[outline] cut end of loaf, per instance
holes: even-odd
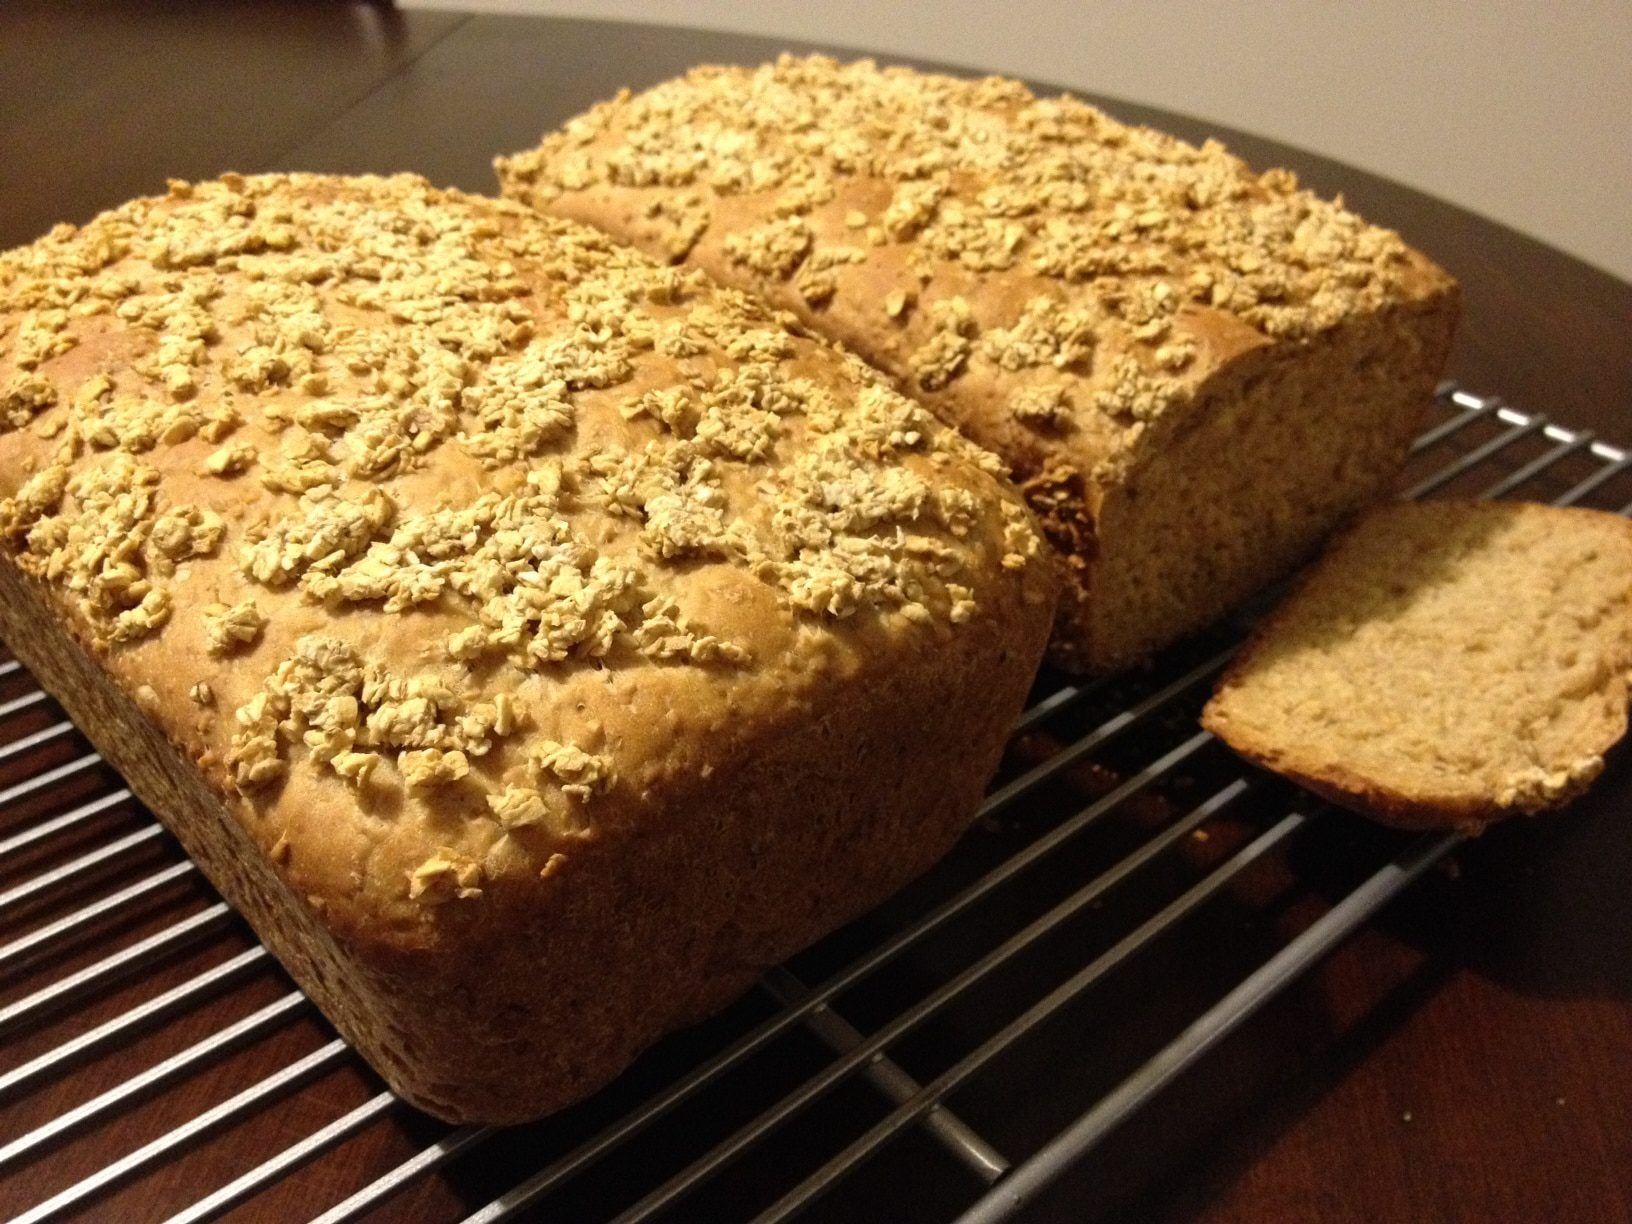
[[[1056,661],[1073,670],[1107,673],[1141,661],[1168,644],[1207,626],[1308,558],[1335,526],[1388,491],[1422,420],[1455,323],[1456,296],[1449,294],[1346,322],[1300,347],[1266,346],[1243,356],[1204,391],[1187,428],[1132,453],[1124,475],[1106,484],[1092,522],[1093,564],[1074,567],[1052,649]],[[1042,523],[1067,556],[1081,553],[1074,540],[1059,538],[1060,514],[1041,513]]]
[[[1346,806],[1400,827],[1476,829],[1493,820],[1558,808],[1583,791],[1603,769],[1603,754],[1625,734],[1632,653],[1632,525],[1614,515],[1525,504],[1447,502],[1397,505],[1376,512],[1339,540],[1237,658],[1203,715],[1203,724],[1246,757]]]

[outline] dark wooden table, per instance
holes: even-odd
[[[1197,1106],[1179,1149],[1121,1189],[1107,1210],[1119,1218],[1237,1220],[1632,1220],[1632,827],[1632,763],[1621,756],[1596,793],[1564,818],[1498,829],[1457,854],[1457,868],[1428,878],[1319,968],[1312,991],[1324,1001],[1320,1025],[1272,1022],[1233,1042],[1236,1057],[1203,1066],[1180,1087]],[[438,183],[491,190],[490,157],[531,144],[541,132],[623,85],[639,88],[703,61],[757,62],[797,43],[597,22],[395,12],[386,5],[37,5],[0,5],[0,247],[28,241],[58,220],[80,221],[131,196],[161,191],[166,177],[207,177],[225,170],[419,171]],[[1632,286],[1471,212],[1310,153],[1146,107],[1099,99],[1112,113],[1197,138],[1213,133],[1257,165],[1290,165],[1317,191],[1336,194],[1438,258],[1465,286],[1465,317],[1448,373],[1468,387],[1620,443],[1632,443]],[[1435,105],[1431,80],[1424,80],[1423,106]]]

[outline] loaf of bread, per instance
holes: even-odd
[[[1214,143],[1198,148],[1153,131],[1125,126],[1071,98],[1041,99],[1013,80],[960,80],[860,62],[788,57],[756,70],[712,67],[597,107],[498,167],[505,194],[553,214],[586,221],[661,258],[691,263],[796,315],[815,331],[845,343],[1006,462],[1070,568],[1053,655],[1075,670],[1119,669],[1205,624],[1307,555],[1336,522],[1388,486],[1428,405],[1448,347],[1457,305],[1453,281],[1396,237],[1305,191],[1283,170],[1256,175]]]
[[[764,308],[692,271],[663,267],[582,226],[405,178],[347,179],[294,175],[183,184],[0,256],[0,609],[6,641],[62,702],[333,1021],[403,1097],[444,1119],[513,1122],[563,1107],[603,1084],[660,1034],[722,1006],[769,966],[891,893],[948,849],[970,820],[1043,652],[1056,601],[1056,568],[1021,500],[991,473],[995,462],[847,354],[782,327]]]
[[[1437,502],[1396,505],[1372,514],[1337,540],[1294,595],[1267,620],[1230,668],[1204,713],[1204,725],[1245,756],[1349,807],[1400,827],[1477,830],[1493,820],[1558,807],[1583,790],[1603,769],[1603,754],[1625,734],[1632,663],[1632,522],[1604,512],[1517,503]]]

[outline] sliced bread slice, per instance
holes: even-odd
[[[1341,536],[1239,654],[1204,711],[1203,724],[1243,756],[1343,805],[1403,828],[1477,827],[1504,817],[1558,807],[1586,788],[1603,768],[1603,754],[1625,733],[1632,654],[1632,522],[1608,513],[1521,503],[1442,502],[1393,504],[1372,514]]]

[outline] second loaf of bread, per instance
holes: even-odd
[[[435,191],[419,180],[290,176],[183,185],[0,256],[0,608],[6,640],[64,704],[351,1042],[411,1101],[450,1120],[517,1121],[568,1105],[610,1078],[654,1038],[723,1004],[772,964],[892,892],[947,850],[969,821],[1043,651],[1056,577],[1027,511],[980,453],[853,358],[783,328],[762,308],[690,271],[663,268],[586,228],[499,202]]]
[[[962,80],[859,62],[787,57],[758,69],[709,68],[597,107],[498,167],[506,194],[558,215],[585,220],[662,258],[688,261],[797,315],[812,328],[849,345],[1009,464],[1070,570],[1053,652],[1068,667],[1120,668],[1209,621],[1302,558],[1340,518],[1387,487],[1428,404],[1448,347],[1456,308],[1454,282],[1395,235],[1303,190],[1284,170],[1257,175],[1213,142],[1198,148],[1152,130],[1125,126],[1073,98],[1041,99],[1013,80]]]

